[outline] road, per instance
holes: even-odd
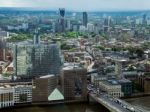
[[[110,95],[107,94],[103,92],[100,92],[97,90],[91,85],[90,84],[87,88],[89,91],[89,95],[93,97],[94,99],[100,103],[102,103],[115,110],[118,112],[145,112],[145,111],[140,109],[140,108],[135,107],[128,103],[118,98],[115,98]]]

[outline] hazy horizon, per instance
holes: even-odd
[[[119,11],[125,11],[146,10],[150,10],[150,1],[146,0],[58,0],[60,1],[52,0],[6,0],[1,0],[1,2],[0,7],[4,7],[7,8],[12,7],[25,8],[42,9],[40,10],[44,9],[55,10],[61,7],[63,7],[67,9],[68,10],[85,11]]]

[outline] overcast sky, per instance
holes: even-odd
[[[50,9],[65,8],[69,10],[82,10],[80,11],[87,10],[91,11],[94,10],[127,10],[146,10],[150,9],[150,0],[0,0],[0,7],[32,7],[36,8],[37,7],[39,8]]]

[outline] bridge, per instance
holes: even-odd
[[[92,100],[93,100],[101,104],[105,107],[111,112],[147,112],[147,111],[140,108],[134,106],[130,104],[125,101],[121,100],[122,99],[112,97],[112,96],[105,93],[101,93],[95,89],[91,89],[91,86],[90,88],[88,87],[89,92],[88,93],[89,97],[89,101]]]

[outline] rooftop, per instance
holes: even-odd
[[[120,82],[118,83],[131,83],[131,81],[127,79],[122,79],[118,81]]]
[[[80,63],[64,63],[64,65],[63,70],[67,70],[78,69],[82,69],[84,67],[80,67]]]
[[[109,86],[113,86],[120,85],[117,80],[106,80],[104,81],[103,82],[103,83]]]
[[[41,78],[49,78],[55,76],[51,74],[52,75],[47,75],[39,77]]]

